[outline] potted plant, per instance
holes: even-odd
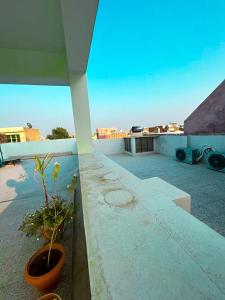
[[[65,225],[69,223],[73,219],[74,211],[73,203],[69,201],[64,200],[61,196],[52,196],[48,204],[48,207],[44,206],[36,210],[32,213],[25,215],[24,219],[18,229],[24,233],[27,237],[31,237],[35,236],[38,239],[44,236],[49,242],[53,236],[54,241],[58,237],[60,237],[64,229]]]
[[[65,251],[64,246],[56,241],[64,228],[65,225],[73,219],[74,210],[73,205],[70,201],[67,201],[58,195],[50,197],[48,194],[45,179],[45,171],[52,160],[47,156],[41,161],[40,159],[36,159],[36,170],[40,171],[45,198],[44,206],[32,213],[25,216],[19,230],[23,232],[28,237],[36,236],[39,239],[43,234],[43,229],[47,227],[47,232],[49,243],[35,252],[29,260],[25,268],[24,273],[25,280],[30,284],[36,286],[40,291],[45,292],[51,291],[57,285],[60,278],[60,275],[65,262]],[[60,166],[57,162],[54,166],[52,175],[53,181],[57,178],[60,170]],[[71,183],[67,188],[69,192],[74,191],[76,186],[77,178],[74,174]]]
[[[73,218],[73,208],[72,203],[68,203],[63,199],[59,197],[54,197],[49,202],[49,207],[42,207],[40,210],[36,210],[33,214],[25,216],[22,224],[19,229],[25,233],[27,237],[35,236],[40,237],[42,234],[42,229],[45,225],[49,228],[51,228],[48,233],[50,239],[49,243],[35,252],[26,265],[24,272],[24,277],[27,283],[33,285],[41,291],[46,292],[50,291],[55,288],[59,281],[61,272],[65,262],[65,250],[62,244],[55,242],[61,232],[60,228]]]
[[[29,260],[25,267],[24,274],[25,281],[29,284],[34,286],[40,291],[45,293],[55,289],[60,279],[61,274],[65,261],[65,249],[63,245],[59,243],[50,243],[39,249],[35,252]]]
[[[71,202],[66,201],[58,195],[54,195],[50,196],[47,191],[46,176],[45,171],[49,166],[53,158],[48,154],[42,160],[37,156],[35,156],[36,165],[34,170],[40,175],[42,186],[44,194],[44,205],[38,210],[31,214],[27,214],[24,218],[19,230],[24,232],[27,237],[35,236],[39,238],[43,236],[48,242],[50,240],[55,225],[62,219],[61,225],[58,225],[56,230],[60,233],[62,233],[64,228],[64,224],[69,222],[73,216],[73,206]],[[55,162],[51,176],[54,186],[60,172],[61,167],[59,163]],[[67,191],[71,193],[76,189],[77,180],[77,176],[75,174],[72,178],[71,183],[67,187]]]
[[[53,158],[50,154],[47,154],[42,160],[37,156],[35,156],[35,158],[36,164],[34,169],[35,173],[39,173],[41,180],[42,185],[45,199],[45,206],[48,207],[49,203],[49,198],[47,190],[46,177],[45,171],[49,166]],[[58,177],[60,170],[60,164],[57,162],[55,162],[52,174],[52,178],[54,182]]]

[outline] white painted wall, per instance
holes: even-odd
[[[1,144],[4,160],[11,156],[31,156],[38,155],[46,153],[51,153],[72,152],[73,154],[77,154],[77,145],[75,139],[62,139],[58,140],[39,141],[35,142],[15,143]],[[101,152],[106,155],[124,153],[124,139],[109,139],[105,140],[101,140],[94,140],[93,142],[95,150]]]
[[[208,145],[215,147],[218,151],[225,152],[225,135],[208,135],[206,136],[188,136],[188,144],[191,148],[195,148],[200,149],[202,146],[207,144]]]
[[[154,138],[154,146],[155,152],[165,155],[173,157],[175,156],[175,149],[179,147],[187,147],[187,145],[192,148],[200,149],[202,145],[208,144],[216,148],[218,151],[225,152],[225,135],[203,136],[186,136],[165,135]],[[18,143],[9,143],[1,145],[4,158],[6,159],[10,156],[29,156],[39,154],[49,153],[72,152],[73,154],[77,154],[77,147],[75,139],[62,139],[60,140],[54,140],[34,142]],[[106,155],[117,154],[124,153],[124,138],[120,139],[106,139],[94,140],[93,144],[96,151],[101,152]]]
[[[16,143],[12,143],[2,144],[1,146],[3,154],[4,159],[6,159],[11,156],[30,156],[43,154],[48,153],[73,152],[71,153],[76,154],[77,154],[77,150],[76,141],[75,139],[59,139],[61,140],[56,140],[40,141],[34,142]]]
[[[124,153],[124,140],[123,138],[121,139],[103,139],[95,140],[94,142],[94,146],[95,150],[101,152],[106,155],[117,154]]]
[[[175,153],[175,149],[179,147],[190,147],[194,149],[198,149],[200,150],[203,145],[209,145],[216,148],[217,151],[224,152],[225,154],[225,135],[201,135],[203,136],[197,135],[184,136],[178,135],[179,136],[171,135],[164,135],[158,137],[154,139],[154,146],[155,152],[165,155],[174,157]]]
[[[187,136],[173,135],[162,135],[160,136],[155,138],[154,141],[154,151],[161,154],[174,157],[175,155],[175,149],[179,147],[186,147],[187,145]]]

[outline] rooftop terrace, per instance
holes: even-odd
[[[223,136],[210,137],[204,136],[164,136],[155,138],[154,145],[155,153],[151,153],[133,156],[124,153],[124,139],[94,141],[95,152],[77,155],[76,140],[72,139],[56,141],[20,143],[14,145],[2,144],[4,158],[18,156],[27,157],[46,152],[73,153],[69,156],[55,158],[63,165],[57,188],[60,193],[65,194],[65,188],[75,169],[79,165],[80,184],[78,212],[83,218],[75,218],[75,226],[77,230],[74,241],[71,240],[72,232],[65,232],[65,238],[68,254],[62,280],[57,290],[65,299],[70,299],[72,289],[79,291],[73,298],[98,300],[113,299],[117,300],[134,299],[174,300],[179,299],[186,300],[225,299],[225,251],[224,210],[225,192],[223,187],[225,173],[210,171],[205,163],[190,165],[177,162],[174,157],[174,148],[187,146],[187,142],[195,149],[208,142],[220,151],[224,151],[225,145]],[[25,212],[30,212],[41,205],[43,195],[33,177],[33,159],[25,159],[15,166],[5,166],[0,169],[0,225],[3,229],[0,233],[0,248],[1,278],[0,299],[37,299],[38,293],[23,282],[22,274],[25,263],[35,249],[40,245],[38,241],[26,239],[17,230]],[[73,268],[75,276],[71,279],[71,269]],[[87,250],[87,256],[83,258],[83,254]],[[80,295],[85,290],[85,297]],[[80,230],[79,223],[85,231]],[[71,261],[71,254],[75,260]]]
[[[127,169],[133,165],[132,174],[102,154],[120,154],[124,152],[124,140],[92,142],[87,80],[86,75],[90,49],[98,5],[98,0],[43,1],[2,1],[0,25],[0,83],[13,83],[56,85],[70,85],[76,140],[72,139],[48,142],[7,144],[3,145],[3,155],[6,160],[14,156],[25,157],[43,153],[66,152],[78,153],[80,186],[79,205],[86,244],[91,296],[83,297],[70,279],[72,264],[79,264],[80,257],[84,252],[79,241],[81,230],[74,234],[76,242],[71,244],[71,234],[67,234],[69,255],[74,248],[79,251],[74,251],[75,260],[66,259],[67,266],[63,269],[63,279],[58,287],[63,299],[70,299],[71,288],[76,291],[72,299],[112,300],[162,300],[220,300],[225,299],[225,238],[190,214],[190,193],[193,199],[192,209],[194,214],[207,221],[212,221],[208,215],[209,211],[212,215],[211,219],[224,219],[216,212],[223,210],[223,174],[210,171],[204,166],[188,166],[162,156],[151,156],[132,158],[127,156],[112,157],[118,160],[122,157]],[[31,159],[13,167],[3,167],[0,171],[0,279],[0,299],[32,300],[38,297],[37,291],[23,283],[22,272],[26,261],[39,244],[39,241],[29,240],[21,236],[17,230],[24,214],[40,206],[43,199],[33,180],[33,163]],[[155,138],[155,152],[169,156],[174,156],[175,147],[187,147],[198,148],[207,143],[221,151],[225,152],[224,136],[188,136],[168,137],[164,136]],[[68,158],[62,158],[64,169],[61,173],[58,189],[64,194],[64,184],[74,171],[76,164],[75,155]],[[161,176],[169,182],[173,182],[175,187],[159,178],[148,178],[152,176]],[[201,212],[206,206],[206,200],[208,208],[212,204],[211,208],[205,215]],[[140,175],[142,171],[148,179],[137,178],[134,174]],[[81,272],[76,274],[78,280],[82,276]],[[217,230],[223,234],[222,225]],[[176,187],[180,185],[184,191]]]
[[[207,168],[206,164],[191,165],[178,162],[173,157],[157,154],[152,154],[133,156],[125,154],[110,155],[109,157],[113,160],[139,178],[144,179],[154,177],[159,177],[175,186],[191,195],[191,213],[200,220],[225,237],[225,191],[224,189],[225,173],[216,172]]]

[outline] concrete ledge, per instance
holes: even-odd
[[[152,177],[154,178],[150,178],[142,180],[148,191],[149,198],[153,195],[165,199],[165,201],[169,201],[167,200],[173,201],[177,204],[176,205],[182,208],[186,211],[190,213],[191,211],[191,198],[189,194],[172,185],[158,177]],[[166,194],[166,199],[165,197]]]
[[[83,300],[87,300],[91,299],[90,290],[90,286],[88,268],[87,255],[85,235],[84,229],[83,216],[82,204],[79,180],[75,194],[75,201],[74,203],[76,208],[74,221],[73,236],[73,256],[72,254],[73,259],[72,263],[73,269],[73,274],[72,299],[77,300],[75,299]]]
[[[10,156],[6,159],[3,161],[8,162],[18,160],[34,159],[36,155],[36,154],[34,155],[26,155],[14,156]],[[54,157],[64,156],[68,156],[75,155],[71,152],[54,152],[56,153],[51,153],[51,156]],[[39,159],[40,158],[44,158],[48,153],[49,155],[48,151],[47,153],[44,153],[38,154]]]
[[[174,200],[180,192],[173,189],[173,196],[167,191],[173,188],[155,178],[148,182],[142,181],[103,155],[96,153],[92,154],[79,156],[80,175],[85,229],[92,300],[114,299],[119,300],[154,299],[179,299],[186,300],[225,299],[225,239],[176,205]],[[157,192],[149,192],[149,183],[154,189],[154,180]],[[158,191],[162,183],[162,192]]]

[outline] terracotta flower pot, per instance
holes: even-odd
[[[62,298],[58,295],[54,293],[51,293],[47,294],[38,299],[39,300],[62,300]]]
[[[47,260],[49,248],[49,244],[37,250],[32,256],[29,260],[25,268],[24,273],[24,277],[27,283],[34,286],[42,292],[48,292],[54,289],[57,285],[60,279],[61,272],[65,262],[65,249],[63,245],[58,243],[53,243],[52,245],[50,261],[50,266],[51,267],[47,268]]]

